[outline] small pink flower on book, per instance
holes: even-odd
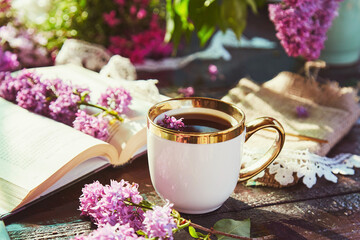
[[[218,73],[218,69],[216,65],[212,64],[211,63],[208,67],[208,70],[209,74],[213,75],[217,75]]]
[[[193,96],[195,91],[194,92],[194,88],[190,86],[191,87],[183,88],[179,88],[178,91],[180,94],[184,95],[184,97],[189,97]]]
[[[297,106],[296,109],[296,113],[298,118],[308,118],[309,116],[309,114],[307,108],[306,108],[303,106]]]
[[[177,119],[176,118],[172,116],[167,116],[165,113],[165,117],[161,120],[156,123],[161,126],[169,129],[180,130],[185,127],[185,124],[182,122],[183,118]]]

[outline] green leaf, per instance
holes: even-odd
[[[194,238],[198,239],[199,237],[199,236],[196,231],[194,227],[190,226],[188,227],[189,233],[193,238]]]
[[[144,231],[140,230],[137,230],[136,233],[141,236],[145,236],[146,235]]]
[[[200,45],[202,46],[206,45],[205,44],[210,38],[213,34],[215,30],[215,27],[213,26],[205,25],[204,24],[198,32],[198,36],[200,40]]]
[[[201,0],[194,1],[189,1],[189,17],[194,25],[195,30],[200,41],[200,46],[204,46],[207,41],[208,41],[215,31],[216,27],[218,23],[219,15],[219,5],[217,1]]]
[[[257,13],[257,5],[255,0],[246,0],[248,5],[249,5],[254,13]]]
[[[165,41],[168,42],[170,41],[174,32],[175,27],[175,23],[174,18],[175,12],[172,7],[172,0],[167,0],[166,3],[166,26]]]
[[[230,219],[223,219],[215,223],[214,228],[215,230],[227,233],[250,238],[250,219],[247,219],[242,221],[238,221]],[[216,235],[219,240],[230,240],[235,238],[233,238],[220,235]]]
[[[244,29],[245,29],[247,17],[247,2],[244,0],[238,1],[240,0],[227,0],[222,2],[220,9],[220,15],[222,20],[223,18],[222,24],[224,25],[220,28],[223,29],[229,28],[233,30],[237,38],[240,39],[241,36]]]
[[[182,29],[186,30],[187,29],[189,24],[188,21],[188,12],[189,0],[176,0],[173,5],[175,13],[179,16],[181,21],[182,27]]]

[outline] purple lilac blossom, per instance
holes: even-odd
[[[213,75],[217,75],[218,73],[218,69],[216,65],[212,64],[211,63],[208,67],[208,70],[209,74]]]
[[[85,185],[82,190],[82,194],[79,199],[80,201],[80,206],[79,210],[83,211],[82,212],[81,215],[88,215],[93,212],[96,207],[98,203],[102,198],[104,194],[104,187],[99,181],[95,181],[94,183],[88,184]]]
[[[22,67],[34,67],[52,65],[53,61],[50,55],[48,50],[44,47],[47,42],[46,38],[39,34],[33,29],[27,28],[20,26],[16,26],[15,23],[7,23],[9,24],[0,27],[0,38],[2,41],[3,46],[9,46],[4,50],[9,50],[17,53],[17,59]]]
[[[75,120],[73,122],[73,128],[82,132],[89,135],[101,140],[106,141],[109,135],[108,129],[109,121],[101,116],[102,115],[96,116],[90,115],[86,113],[86,112],[82,110],[77,110],[79,111],[75,114],[76,116]]]
[[[98,104],[103,106],[112,108],[113,109],[120,114],[124,113],[129,109],[128,107],[131,102],[132,98],[129,92],[125,89],[121,87],[117,88],[113,88],[109,87],[110,88],[107,88],[106,92],[102,94],[101,95],[99,99]]]
[[[134,25],[138,25],[144,20],[148,26],[146,29],[139,32],[122,35],[114,35],[109,37],[109,43],[108,50],[113,54],[117,54],[129,58],[133,64],[141,64],[147,58],[159,59],[170,55],[172,51],[172,44],[164,42],[165,31],[160,25],[159,18],[157,14],[145,11],[148,7],[149,3],[148,1],[136,2],[141,5],[137,7],[133,4],[129,9],[129,13],[126,12],[124,7],[125,1],[121,0],[114,1],[119,5],[118,12],[118,18],[122,18],[130,13],[129,18],[133,20]],[[112,19],[105,20],[108,25],[112,24],[113,20],[117,17],[111,15]],[[117,24],[114,28],[119,27]],[[119,25],[122,25],[121,21]]]
[[[277,36],[286,52],[289,56],[296,57],[301,56],[308,60],[313,60],[319,58],[321,51],[324,47],[324,43],[327,38],[326,34],[332,23],[332,21],[337,15],[337,11],[339,4],[342,0],[320,0],[316,1],[310,0],[285,0],[281,3],[277,4],[269,4],[269,15],[271,20],[274,24],[277,32],[276,36]]]
[[[16,103],[16,100],[17,94],[20,90],[28,88],[31,88],[31,86],[39,81],[39,76],[38,76],[30,71],[24,69],[16,76],[12,76],[10,72],[6,72],[2,74],[0,84],[0,97],[2,97],[9,101]]]
[[[80,95],[84,92],[89,92],[89,90],[84,88],[77,87],[70,84],[67,84],[59,79],[51,81],[52,82],[56,96],[56,99],[50,102],[49,107],[50,113],[50,117],[55,120],[71,126],[77,116],[76,115],[79,109],[78,103],[79,103],[81,99],[79,95]],[[91,96],[87,95],[85,101],[89,101]],[[73,91],[76,89],[77,94]]]
[[[184,97],[189,97],[194,95],[194,91],[195,92],[193,87],[188,87],[186,88],[179,88],[178,91],[179,93],[184,95]]]
[[[119,182],[111,180],[110,185],[104,186],[102,195],[97,197],[98,201],[93,200],[92,198],[88,199],[89,197],[93,197],[88,192],[92,187],[88,185],[83,190],[83,196],[82,194],[80,209],[83,215],[87,215],[94,219],[95,223],[99,226],[106,225],[104,224],[116,225],[117,223],[122,225],[127,224],[136,231],[142,228],[142,224],[144,217],[144,213],[142,209],[137,207],[127,205],[124,201],[130,201],[135,204],[139,204],[143,199],[139,193],[137,184],[130,184],[129,182],[122,180]],[[96,203],[94,208],[92,203]]]
[[[165,114],[164,118],[161,120],[157,122],[157,124],[165,128],[177,130],[180,130],[185,127],[185,124],[182,122],[183,118],[177,119],[175,117],[171,116],[169,116]]]
[[[111,27],[114,27],[120,23],[120,19],[116,18],[116,12],[117,11],[113,10],[108,13],[104,13],[103,16],[104,21]]]
[[[6,13],[11,7],[11,1],[13,0],[0,0],[0,13]]]
[[[34,85],[30,88],[26,88],[19,90],[16,97],[16,101],[19,106],[33,112],[40,114],[44,116],[48,116],[49,113],[48,108],[48,103],[47,98],[49,91],[49,87],[45,84],[40,82],[40,83]]]
[[[0,45],[0,71],[11,71],[15,70],[19,67],[19,63],[17,57],[17,55],[8,51],[3,51],[2,47]]]
[[[17,92],[24,87],[23,86],[23,85],[27,85],[28,83],[22,79],[19,79],[12,77],[10,72],[1,72],[0,91],[0,97],[1,97],[7,100],[15,103],[16,99]]]
[[[131,228],[129,224],[121,225],[117,224],[113,226],[109,224],[106,224],[91,232],[88,236],[82,235],[73,238],[73,240],[126,240],[142,240],[146,238],[142,237],[137,236],[133,228]]]
[[[303,106],[297,106],[296,109],[296,113],[298,118],[305,118],[309,117],[309,114],[307,109]]]
[[[77,116],[76,115],[77,111],[78,113],[79,108],[77,104],[80,100],[80,96],[73,94],[72,89],[71,90],[66,92],[64,91],[53,101],[51,102],[49,106],[50,114],[51,118],[57,121],[61,122],[70,126],[73,122]]]
[[[144,231],[149,238],[155,238],[161,240],[173,240],[173,234],[172,230],[177,227],[174,219],[171,215],[172,207],[173,205],[168,202],[162,207],[156,206],[151,210],[146,211],[144,215],[145,217],[143,222],[144,226]]]

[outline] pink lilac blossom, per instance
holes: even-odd
[[[69,86],[66,86],[66,88],[64,88],[57,92],[57,98],[49,104],[50,115],[52,119],[61,122],[70,126],[71,126],[76,117],[76,113],[78,112],[79,108],[78,103],[80,100],[80,96],[77,95],[73,93],[73,88]]]
[[[309,114],[307,108],[306,108],[303,106],[297,106],[296,109],[296,113],[298,118],[305,118],[309,117]]]
[[[81,95],[85,92],[89,92],[89,89],[78,87],[80,86],[75,86],[69,83],[69,84],[59,79],[52,79],[51,83],[53,87],[53,91],[56,96],[55,99],[50,102],[49,107],[50,113],[50,117],[55,120],[71,126],[76,117],[76,113],[78,112],[79,108],[79,104],[81,99],[80,95]],[[91,97],[87,94],[84,101],[89,102]]]
[[[12,53],[9,51],[3,51],[2,47],[0,45],[0,71],[12,71],[18,68],[19,66],[19,64],[18,59],[16,54]]]
[[[129,206],[124,202],[128,201],[138,205],[143,199],[138,190],[138,185],[133,183],[133,184],[123,180],[119,182],[111,180],[110,185],[104,186],[102,196],[97,196],[97,200],[93,199],[91,194],[87,192],[93,188],[91,184],[86,186],[83,190],[83,194],[80,203],[80,210],[82,211],[82,215],[87,215],[91,217],[99,227],[106,224],[114,225],[119,224],[123,225],[127,224],[136,231],[142,228],[142,224],[144,217],[144,213],[141,208],[134,206]],[[94,189],[100,189],[97,185]],[[97,203],[95,207],[93,207],[93,203]]]
[[[13,0],[0,0],[0,13],[4,13],[8,11],[11,7],[11,1]]]
[[[106,92],[102,94],[101,95],[98,101],[98,104],[105,107],[109,107],[113,109],[120,114],[125,113],[128,111],[132,98],[129,92],[125,89],[121,87],[117,88],[113,88],[109,87],[110,88],[107,88]]]
[[[144,226],[144,231],[149,238],[156,238],[160,240],[173,240],[173,234],[172,230],[177,227],[174,219],[171,215],[172,209],[171,209],[173,205],[168,202],[162,207],[158,206],[154,206],[153,210],[146,211],[144,215],[145,217],[143,222]]]
[[[120,19],[116,18],[116,14],[115,10],[113,10],[108,13],[104,13],[103,16],[105,22],[111,27],[113,27],[119,24],[120,23]]]
[[[75,120],[72,122],[73,126],[73,128],[78,130],[84,133],[94,137],[101,140],[106,141],[109,135],[108,129],[109,121],[101,116],[101,115],[97,116],[93,116],[88,114],[84,111],[82,110],[77,110],[79,111],[75,114],[76,116]]]
[[[120,7],[124,6],[125,2],[125,0],[114,0],[116,4],[117,3]]]
[[[24,88],[19,91],[18,92],[16,96],[16,101],[19,106],[33,112],[40,114],[44,116],[48,116],[49,115],[49,111],[48,109],[49,105],[47,100],[47,96],[51,95],[50,94],[49,86],[44,83],[40,82],[36,84],[35,84],[30,88]]]
[[[28,74],[32,74],[27,71],[23,70],[17,77],[13,77],[10,72],[3,72],[1,76],[0,87],[0,97],[2,97],[9,101],[16,103],[16,96],[18,92],[19,91],[24,88],[29,88],[30,86],[28,79],[32,79],[30,75],[27,79]]]
[[[132,63],[137,64],[143,63],[144,59],[147,58],[159,59],[170,55],[172,51],[172,44],[168,44],[164,43],[165,30],[159,27],[159,19],[156,14],[152,14],[148,29],[137,33],[129,35],[121,35],[123,36],[115,35],[109,37],[109,42],[108,50],[112,53],[121,55],[130,59]],[[145,8],[140,8],[136,15],[138,20],[144,21],[148,19],[147,14]],[[137,10],[134,4],[131,9],[133,9],[135,15]]]
[[[8,23],[7,25],[0,27],[0,34],[1,44],[3,48],[6,46],[6,50],[8,50],[12,52],[16,52],[18,60],[22,68],[31,67],[45,66],[53,64],[53,60],[50,55],[48,50],[44,47],[47,41],[45,37],[35,32],[35,30],[30,28],[17,27],[12,23]]]
[[[182,122],[183,118],[177,119],[175,117],[171,116],[169,116],[165,114],[164,118],[161,120],[157,122],[157,124],[165,128],[177,130],[180,130],[185,127],[185,124]]]
[[[137,18],[140,20],[146,17],[147,13],[145,9],[139,9],[139,11],[137,13]]]
[[[109,135],[108,129],[109,119],[103,117],[103,115],[93,116],[80,109],[80,105],[85,105],[99,108],[104,111],[114,111],[110,108],[104,110],[103,107],[90,103],[89,89],[83,88],[66,83],[59,79],[41,79],[41,76],[34,71],[24,69],[13,76],[10,72],[0,72],[0,97],[17,104],[21,107],[63,123],[72,126],[76,129],[101,140],[106,140]],[[109,96],[109,91],[113,95],[111,101],[115,102],[114,106],[118,112],[125,112],[131,100],[129,92],[124,89],[110,89],[104,96]]]
[[[324,43],[327,38],[326,34],[332,23],[332,21],[337,15],[337,10],[339,7],[339,3],[343,0],[320,0],[316,1],[310,0],[285,0],[281,3],[277,4],[269,4],[269,16],[271,20],[275,25],[277,33],[276,35],[288,55],[294,57],[301,56],[308,60],[313,60],[319,58],[321,51],[324,47]]]
[[[208,67],[208,70],[209,74],[213,75],[217,75],[218,73],[218,69],[216,65],[212,64],[211,63]]]
[[[179,93],[184,95],[184,97],[189,97],[194,95],[194,91],[195,92],[193,87],[188,87],[186,88],[179,88],[178,91]]]
[[[109,224],[107,224],[100,227],[92,232],[87,236],[83,235],[73,238],[73,240],[141,240],[145,239],[144,237],[140,237],[135,233],[134,229],[129,226],[129,224],[121,225],[117,224],[113,226]]]

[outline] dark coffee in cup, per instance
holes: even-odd
[[[173,115],[176,119],[181,119],[182,117],[182,121],[185,125],[184,127],[180,129],[180,131],[187,132],[215,132],[224,130],[228,129],[232,127],[232,124],[227,120],[218,116],[213,115],[209,114],[199,113],[183,113],[179,114]]]

